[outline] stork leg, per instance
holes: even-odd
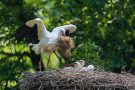
[[[40,60],[39,58],[38,65],[39,71],[44,71],[45,69],[44,64],[42,60],[42,56],[44,51],[43,50],[45,49],[41,49]]]
[[[41,58],[39,61],[39,71],[41,71],[41,66],[42,68],[41,63]]]

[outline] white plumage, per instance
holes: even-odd
[[[94,70],[94,66],[92,65],[88,65],[85,70],[86,71],[93,71]]]
[[[36,52],[34,53],[38,55],[41,54],[41,55],[45,52],[47,52],[49,55],[47,66],[49,63],[51,54],[56,50],[58,46],[61,47],[58,45],[59,39],[60,41],[61,36],[65,36],[67,31],[69,33],[67,34],[74,32],[77,28],[76,26],[71,24],[58,27],[54,28],[52,31],[52,32],[47,31],[46,26],[45,28],[43,21],[39,18],[35,18],[37,19],[30,20],[25,23],[26,25],[26,26],[30,27],[34,27],[35,24],[37,27],[37,34],[39,42],[40,43],[32,44],[34,43],[29,43],[29,46],[31,46],[33,51]]]
[[[74,64],[74,68],[80,70],[78,69],[82,68],[81,64],[79,62],[75,62]]]
[[[94,66],[93,65],[89,65],[86,67],[84,67],[85,63],[85,61],[83,60],[79,60],[79,62],[81,66],[80,71],[93,71],[94,70]]]
[[[94,66],[92,65],[88,65],[87,67],[83,66],[85,65],[85,61],[83,60],[78,60],[80,61],[76,61],[74,64],[74,67],[64,67],[63,69],[66,71],[72,71],[73,70],[74,72],[78,71],[80,72],[87,71],[85,72],[89,71],[93,71],[94,70]]]
[[[65,67],[62,69],[67,70],[78,70],[82,67],[81,66],[79,62],[75,62],[71,68],[71,66],[69,67]]]
[[[51,52],[55,50],[57,46],[58,41],[61,35],[65,35],[65,34],[68,29],[69,33],[75,32],[74,31],[76,30],[76,26],[71,24],[58,27],[54,28],[52,31],[52,32],[47,31],[46,27],[44,26],[43,21],[39,18],[35,18],[37,19],[30,20],[26,22],[26,25],[30,27],[32,27],[36,24],[37,24],[38,34],[37,32],[38,36],[39,43],[38,44],[34,44],[30,43],[29,46],[32,46],[32,50],[35,51],[35,52],[37,55],[41,53],[41,55],[44,51],[48,52]]]
[[[85,61],[83,60],[79,60],[79,62],[81,65],[81,67],[84,67],[85,65]]]

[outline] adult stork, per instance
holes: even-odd
[[[35,18],[35,19],[30,20],[25,23],[26,24],[22,26],[16,30],[15,35],[15,39],[18,41],[22,41],[24,39],[26,40],[28,44],[31,48],[31,54],[35,56],[32,56],[36,58],[33,58],[32,63],[33,61],[33,65],[40,67],[36,70],[44,70],[39,66],[43,66],[41,58],[41,55],[45,52],[47,52],[49,55],[48,63],[49,63],[51,54],[57,49],[59,45],[58,43],[61,38],[61,36],[65,36],[68,35],[76,30],[77,28],[76,26],[71,24],[57,27],[52,30],[52,32],[47,31],[46,27],[44,25],[43,20],[39,18]],[[37,63],[34,62],[36,61]],[[40,64],[42,65],[39,65]]]

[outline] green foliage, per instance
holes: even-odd
[[[76,24],[78,28],[76,32],[75,32],[73,36],[75,43],[75,48],[72,52],[72,60],[84,59],[88,64],[92,64],[97,65],[107,70],[111,71],[120,72],[122,66],[126,66],[127,71],[130,69],[135,70],[135,24],[134,26],[135,20],[135,0],[1,0],[0,3],[0,42],[0,81],[0,89],[6,89],[14,87],[16,85],[15,82],[20,75],[24,71],[32,71],[33,67],[28,57],[29,53],[29,49],[24,43],[20,44],[16,44],[13,40],[13,34],[17,27],[24,23],[28,20],[37,17],[44,19],[44,23],[48,30],[52,30],[56,26],[72,23]]]

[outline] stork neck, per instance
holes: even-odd
[[[39,22],[41,23],[37,23],[38,29],[39,31],[43,31],[47,32],[47,30],[43,23],[44,22]]]

